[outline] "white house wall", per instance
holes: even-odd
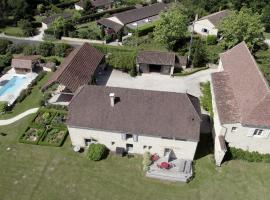
[[[217,36],[218,32],[218,28],[217,30],[216,28],[209,20],[205,19],[204,20],[200,20],[196,22],[195,21],[194,28],[194,32],[195,32],[201,35],[205,36],[209,35],[213,35]],[[208,33],[206,33],[201,30],[206,29],[208,30]]]
[[[177,140],[168,139],[164,139],[156,137],[142,136],[138,135],[138,140],[136,143],[131,137],[126,140],[122,139],[121,133],[112,132],[86,129],[74,127],[68,127],[69,132],[72,143],[72,145],[76,146],[85,147],[85,139],[95,139],[99,143],[103,144],[112,151],[116,151],[116,147],[121,147],[126,148],[126,144],[133,144],[133,151],[130,153],[142,154],[147,151],[153,154],[156,153],[163,157],[164,153],[164,148],[168,148],[172,149],[178,159],[179,158],[193,160],[196,150],[197,146],[197,142]]]
[[[263,154],[270,153],[270,136],[269,138],[270,133],[270,129],[262,129],[264,133],[260,136],[254,135],[253,137],[253,134],[256,128],[245,127],[240,124],[225,124],[227,125],[222,125],[226,128],[226,132],[225,139],[229,144],[229,146],[237,148],[240,148],[244,150],[252,152],[253,151],[258,151],[258,152]],[[237,129],[236,131],[232,132],[232,127],[236,127]]]

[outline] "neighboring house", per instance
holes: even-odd
[[[42,20],[42,24],[44,28],[45,26],[45,29],[48,29],[57,18],[62,17],[65,19],[70,19],[73,15],[71,14],[73,13],[65,12],[61,14],[57,14],[47,17],[46,18]]]
[[[51,102],[58,103],[58,98],[63,99],[68,99],[68,103],[70,99],[78,88],[83,85],[92,83],[94,80],[96,74],[105,67],[105,57],[103,53],[93,47],[88,43],[84,43],[83,45],[75,49],[70,53],[68,57],[65,58],[62,64],[58,67],[56,72],[52,76],[50,80],[44,85],[43,90],[45,90],[49,87],[54,84],[60,84],[55,94],[55,100]],[[68,96],[66,97],[63,96]]]
[[[201,111],[199,99],[188,94],[133,89],[87,85],[78,89],[69,106],[69,111],[67,123],[72,145],[83,148],[97,142],[103,144],[112,151],[120,148],[130,153],[142,154],[147,151],[153,154],[156,153],[161,157],[166,156],[167,153],[172,153],[175,159],[182,159],[193,160],[196,151],[200,136]]]
[[[228,16],[229,16],[230,12],[229,10],[223,10],[209,15],[201,18],[197,20],[194,24],[194,32],[204,36],[212,35],[217,36],[218,34],[218,26],[223,19]]]
[[[114,1],[112,0],[94,0],[90,1],[92,6],[96,9],[101,11],[104,10],[111,9],[113,5]],[[84,1],[82,0],[78,1],[80,2],[75,3],[75,9],[78,10],[84,10]]]
[[[40,56],[36,55],[33,55],[29,56],[19,56],[15,58],[13,58],[11,63],[11,67],[14,68],[15,72],[19,74],[24,74],[33,72],[34,69],[39,66],[40,60]]]
[[[185,69],[186,67],[187,62],[187,58],[183,56],[177,56],[176,53],[168,52],[162,52],[146,51],[143,51],[139,52],[136,60],[137,66],[137,71],[143,73],[158,72],[162,74],[167,74],[172,76],[174,72],[175,69]]]
[[[270,153],[270,139],[269,135],[270,131],[270,89],[268,84],[255,60],[244,41],[233,48],[224,53],[221,54],[219,68],[221,72],[219,72],[212,74],[212,86],[214,118],[215,140],[215,156],[216,164],[220,166],[226,151],[226,142],[231,147],[239,148],[250,152],[255,151],[263,154]]]
[[[129,31],[129,29],[134,30],[141,26],[159,19],[159,14],[163,11],[165,11],[168,7],[168,5],[164,3],[157,3],[151,5],[126,11],[119,13],[116,14],[111,17],[105,18],[103,18],[97,21],[98,24],[104,27],[105,27],[105,33],[109,35],[117,34],[120,30],[123,30],[126,35]]]

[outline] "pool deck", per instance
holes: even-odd
[[[0,89],[6,85],[14,76],[22,77],[26,77],[25,81],[17,87],[12,90],[12,93],[10,92],[6,94],[0,95],[0,101],[4,101],[8,103],[8,105],[12,105],[16,100],[20,94],[22,90],[27,88],[30,83],[36,78],[38,74],[37,73],[33,73],[21,74],[17,74],[13,68],[12,68],[5,74],[0,78]]]

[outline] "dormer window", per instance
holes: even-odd
[[[236,132],[237,131],[237,127],[232,127],[231,132]]]

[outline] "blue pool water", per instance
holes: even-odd
[[[28,79],[25,77],[23,77],[15,76],[11,78],[0,90],[0,96],[5,96],[3,95],[11,94],[17,91],[18,88],[22,86],[21,85]]]

